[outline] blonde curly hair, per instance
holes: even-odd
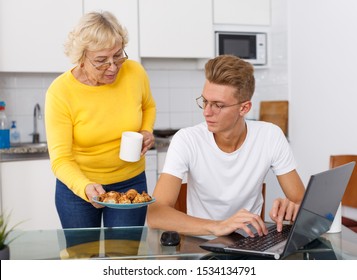
[[[64,46],[65,50],[65,53],[73,64],[80,64],[84,57],[85,51],[97,51],[109,48],[113,48],[117,43],[122,43],[124,49],[128,42],[128,34],[126,28],[120,24],[114,15],[109,12],[105,11],[103,12],[91,12],[84,15],[80,20],[78,24],[68,35],[67,41]]]

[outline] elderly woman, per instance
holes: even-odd
[[[129,59],[125,49],[128,39],[126,29],[119,24],[116,18],[108,12],[99,13],[93,12],[84,15],[79,23],[69,35],[65,47],[65,52],[75,66],[55,79],[47,91],[45,114],[46,131],[52,170],[56,177],[56,206],[63,228],[100,227],[102,218],[105,227],[144,225],[146,214],[146,207],[129,210],[120,210],[103,207],[93,201],[93,197],[110,191],[125,192],[132,187],[139,192],[147,191],[144,153],[154,145],[153,129],[156,113],[155,103],[152,96],[146,72],[140,64]],[[119,150],[123,131],[136,131],[143,135],[142,157],[138,162],[124,162],[119,157]]]

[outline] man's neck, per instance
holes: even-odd
[[[231,153],[237,150],[241,147],[245,140],[247,135],[247,127],[245,121],[242,122],[242,123],[233,130],[224,132],[216,133],[214,134],[214,138],[218,147],[223,151],[227,153]]]

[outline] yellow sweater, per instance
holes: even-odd
[[[48,145],[52,169],[56,177],[70,188],[75,194],[88,201],[85,192],[85,186],[90,183],[109,184],[126,180],[134,177],[145,170],[145,160],[144,156],[139,162],[131,163],[125,162],[119,159],[119,153],[122,131],[138,131],[142,130],[153,131],[156,114],[155,102],[152,96],[147,75],[142,66],[137,62],[128,60],[122,66],[115,82],[109,85],[97,86],[90,86],[83,84],[76,80],[70,71],[65,72],[52,82],[46,94],[45,111],[45,120]]]

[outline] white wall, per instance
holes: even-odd
[[[299,172],[306,184],[310,175],[324,170],[329,167],[329,155],[334,154],[357,153],[357,112],[356,108],[357,100],[357,77],[356,73],[357,57],[357,0],[301,0],[288,2],[288,28],[289,38],[288,42],[289,58],[289,89],[291,109],[290,120],[290,140],[299,165]]]

